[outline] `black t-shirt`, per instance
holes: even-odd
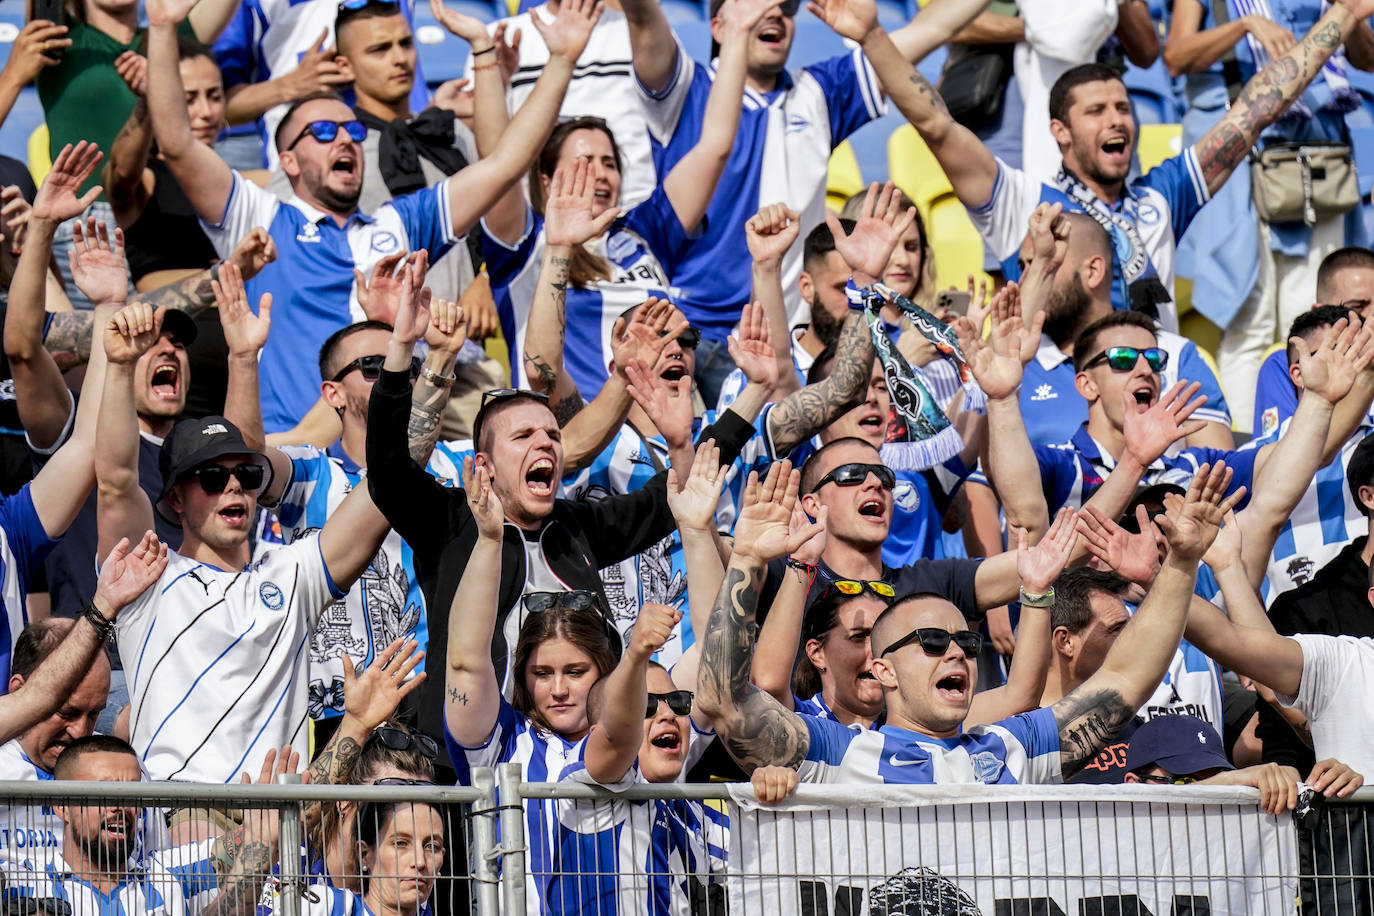
[[[948,558],[935,560],[921,560],[909,565],[896,568],[883,566],[881,580],[892,585],[897,597],[915,593],[928,592],[946,596],[969,621],[980,621],[984,615],[977,605],[975,581],[978,568],[984,561],[980,559]],[[761,624],[781,582],[787,566],[784,558],[770,562],[761,595],[759,620]],[[806,599],[808,608],[819,598],[829,581],[846,579],[821,562]]]
[[[1120,730],[1115,738],[1077,773],[1065,781],[1070,784],[1120,784],[1125,782],[1127,751],[1131,738],[1135,732],[1144,722],[1139,717],[1135,717]]]

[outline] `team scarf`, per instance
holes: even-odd
[[[1361,101],[1358,92],[1351,87],[1348,77],[1348,63],[1343,45],[1336,49],[1322,67],[1321,74],[1331,94],[1331,100],[1323,107],[1330,112],[1340,115],[1360,108]],[[1277,23],[1268,0],[1231,0],[1236,18],[1252,15]],[[1280,118],[1280,122],[1295,124],[1310,120],[1313,114],[1310,107],[1298,96]],[[1251,33],[1246,33],[1247,46],[1254,62],[1255,72],[1260,72],[1270,63],[1272,58],[1259,40]],[[1331,7],[1330,0],[1325,0],[1322,5],[1323,15]]]
[[[958,454],[964,446],[962,438],[939,405],[920,371],[913,368],[893,345],[881,314],[884,304],[891,302],[910,320],[913,330],[924,337],[945,357],[956,361],[968,392],[968,367],[953,331],[938,318],[881,283],[869,288],[858,288],[851,279],[846,291],[852,306],[862,306],[876,352],[882,365],[890,397],[888,429],[882,455],[885,464],[899,471],[922,471],[943,463]]]

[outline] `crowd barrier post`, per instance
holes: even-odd
[[[503,763],[497,769],[498,793],[500,801],[500,819],[501,840],[500,845],[501,860],[503,912],[510,914],[526,913],[525,890],[527,840],[525,834],[525,817],[520,765],[516,763]]]
[[[474,885],[474,901],[478,916],[497,916],[501,911],[501,853],[497,843],[497,819],[499,814],[495,774],[490,768],[479,768],[472,772],[474,786],[480,794],[473,806],[471,820],[472,826],[473,850],[470,856],[472,878]]]

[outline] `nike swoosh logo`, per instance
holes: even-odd
[[[900,767],[920,764],[924,760],[916,759],[901,759],[895,753],[889,757],[889,764],[894,767]]]

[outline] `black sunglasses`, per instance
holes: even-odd
[[[1114,346],[1108,348],[1084,364],[1084,371],[1104,362],[1114,371],[1125,372],[1132,370],[1142,355],[1153,372],[1161,372],[1168,363],[1168,353],[1161,348],[1153,347],[1144,349],[1122,346]]]
[[[890,490],[895,486],[895,475],[891,468],[881,464],[857,463],[851,463],[838,466],[818,480],[809,492],[816,493],[826,484],[832,482],[841,487],[860,486],[870,473],[875,474],[882,488]]]
[[[1197,782],[1196,777],[1190,776],[1161,776],[1153,774],[1141,774],[1137,773],[1136,776],[1142,782],[1155,784],[1180,786],[1193,784]]]
[[[364,9],[371,6],[391,8],[400,6],[398,0],[340,0],[338,7],[338,11],[356,11]]]
[[[677,716],[690,715],[693,698],[693,692],[689,690],[678,690],[666,693],[648,693],[645,719],[651,718],[656,715],[660,701],[667,703],[673,714]]]
[[[701,333],[699,329],[690,326],[676,337],[677,342],[682,349],[687,350],[692,350],[696,348],[700,342],[701,338]],[[659,336],[666,336],[666,332],[661,332]]]
[[[523,596],[522,603],[526,613],[543,613],[560,606],[572,611],[582,611],[598,609],[598,599],[595,593],[585,590],[572,590],[568,591],[538,591],[529,593]]]
[[[222,493],[227,486],[231,476],[237,479],[245,492],[254,492],[262,487],[265,476],[265,468],[258,464],[247,463],[229,467],[214,464],[201,466],[190,471],[185,477],[196,479],[204,493],[212,495]]]
[[[343,128],[353,142],[362,143],[367,134],[367,127],[359,120],[354,119],[345,121],[318,120],[309,122],[287,147],[286,151],[292,150],[308,135],[313,136],[315,140],[321,143],[332,143],[338,135],[339,128]]]
[[[966,658],[976,658],[980,651],[984,640],[980,633],[968,630],[952,632],[939,628],[923,627],[916,629],[889,645],[876,657],[882,657],[915,641],[919,641],[922,649],[927,655],[940,656],[946,652],[952,641],[963,651]]]
[[[412,732],[389,726],[382,726],[375,729],[369,739],[375,739],[391,750],[403,752],[412,749],[427,759],[433,760],[437,758],[438,750],[436,742],[426,735]]]
[[[356,370],[361,373],[365,381],[374,382],[379,378],[385,359],[384,355],[367,355],[359,357],[342,367],[333,377],[331,381],[338,383],[350,373]],[[411,357],[410,373],[412,383],[420,377],[423,362],[417,357]]]
[[[548,394],[517,388],[501,388],[484,391],[482,397],[479,410],[485,410],[490,404],[517,397],[530,397],[541,401],[547,404],[549,400]]]
[[[387,777],[375,781],[370,785],[379,786],[432,786],[436,785],[433,781],[429,780],[398,777]]]

